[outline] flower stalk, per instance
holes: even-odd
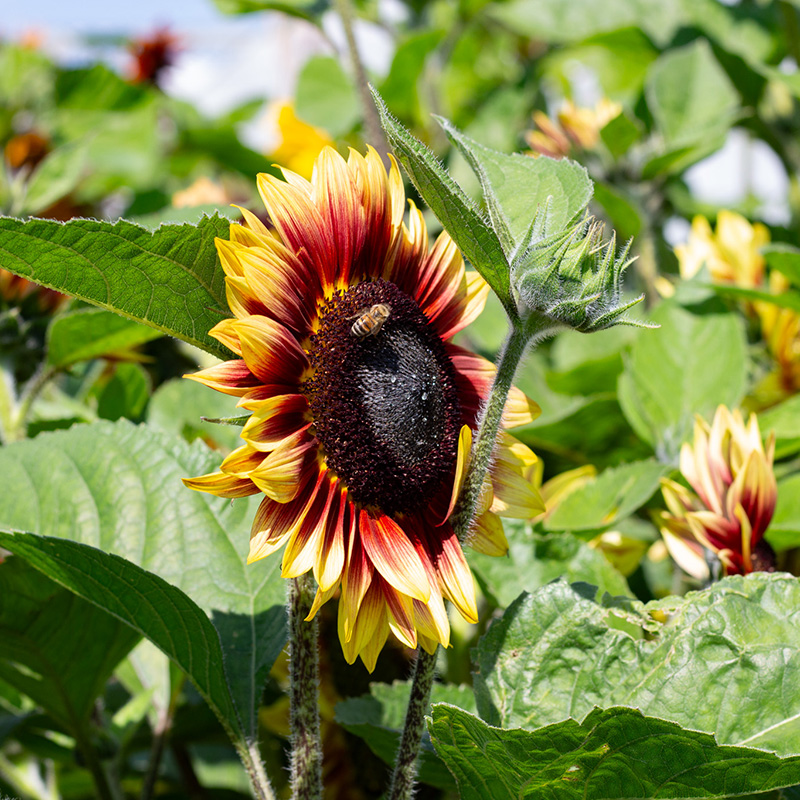
[[[322,753],[318,704],[319,671],[318,650],[318,620],[305,621],[311,611],[315,590],[314,583],[310,572],[290,581],[289,598],[290,692],[290,723],[292,742],[291,766],[292,800],[322,800]]]
[[[431,654],[419,647],[412,683],[412,687],[403,730],[393,772],[391,785],[388,795],[388,800],[409,800],[412,796],[416,775],[416,764],[425,724],[425,715],[430,703],[430,696],[436,667],[437,653]]]
[[[532,337],[531,333],[513,324],[502,349],[493,385],[479,421],[477,437],[473,446],[470,464],[452,523],[459,540],[463,543],[475,517],[482,488],[491,465],[505,405],[519,364]],[[416,765],[425,724],[424,719],[429,706],[436,665],[436,653],[430,654],[419,647],[405,721],[388,796],[389,800],[411,800],[416,776]]]

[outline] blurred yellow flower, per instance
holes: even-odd
[[[681,278],[688,279],[696,275],[705,263],[713,280],[748,288],[760,286],[764,282],[765,262],[759,250],[771,240],[768,229],[761,223],[750,224],[741,214],[722,209],[718,214],[716,232],[712,232],[710,222],[704,216],[696,216],[693,220],[688,243],[674,247],[679,262]]]
[[[709,570],[704,551],[708,550],[716,554],[727,574],[744,574],[755,571],[766,571],[774,566],[774,552],[762,538],[775,510],[777,487],[773,469],[775,438],[773,433],[763,447],[756,415],[752,413],[746,426],[740,412],[720,405],[710,427],[701,417],[696,420],[693,445],[684,444],[680,456],[680,470],[692,490],[668,479],[662,479],[662,492],[669,511],[656,513],[656,521],[672,557],[685,572],[700,580],[708,580]]]
[[[622,105],[603,97],[593,108],[578,107],[571,101],[567,101],[557,115],[557,123],[541,111],[533,112],[533,119],[538,129],[526,132],[525,139],[535,153],[557,158],[566,157],[574,147],[589,151],[597,146],[602,128],[622,112]]]
[[[305,123],[296,116],[293,105],[288,101],[276,105],[273,111],[280,138],[279,144],[270,155],[276,163],[308,179],[311,177],[315,160],[325,146],[334,146],[333,139],[324,130]]]

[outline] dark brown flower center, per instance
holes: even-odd
[[[304,386],[314,420],[316,434],[324,449],[328,463],[347,486],[353,499],[364,505],[374,505],[389,514],[416,510],[427,504],[450,475],[455,463],[461,412],[453,366],[441,340],[414,300],[393,284],[380,279],[360,284],[334,296],[322,311],[320,327],[309,350],[314,375]]]

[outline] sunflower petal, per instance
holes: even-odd
[[[429,598],[431,590],[422,562],[404,530],[392,519],[382,513],[375,517],[362,508],[360,515],[360,525],[361,539],[368,556],[377,570],[387,582],[399,591],[412,597],[426,602]]]

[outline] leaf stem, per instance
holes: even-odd
[[[429,707],[431,690],[434,678],[437,658],[436,653],[432,655],[420,647],[418,652],[404,727],[399,746],[387,800],[411,800],[417,772],[416,765],[425,723],[425,714]]]
[[[87,732],[84,726],[80,725],[73,731],[78,749],[86,767],[91,774],[99,800],[116,800],[115,794],[112,790],[106,773]]]
[[[316,619],[310,622],[305,621],[312,607],[314,594],[313,579],[310,572],[290,581],[289,599],[290,693],[290,724],[292,739],[291,772],[292,800],[322,800],[322,753],[318,704],[319,673],[318,638],[318,623]]]
[[[531,333],[513,324],[509,335],[502,348],[493,384],[478,424],[478,433],[473,445],[470,463],[456,512],[451,521],[453,528],[462,544],[472,524],[483,484],[491,464],[505,404],[519,363],[531,338]]]
[[[369,91],[368,80],[364,66],[361,59],[354,33],[353,18],[353,10],[350,0],[335,0],[336,10],[342,22],[352,65],[364,115],[364,124],[367,142],[377,149],[382,159],[386,162],[388,157],[389,149],[378,115],[377,109]]]

